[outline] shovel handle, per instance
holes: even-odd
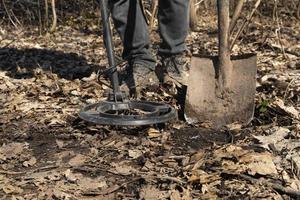
[[[219,64],[220,68],[221,68],[229,64],[230,62],[230,54],[229,35],[230,35],[229,31],[230,23],[229,10],[230,0],[219,0],[217,1],[218,13],[218,27],[219,47]]]

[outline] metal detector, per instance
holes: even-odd
[[[128,95],[124,92],[120,90],[117,66],[115,60],[115,56],[113,44],[112,39],[112,32],[109,21],[109,13],[107,5],[105,0],[100,0],[100,4],[103,27],[104,39],[108,59],[109,67],[107,71],[110,79],[113,90],[108,96],[107,100],[94,104],[88,105],[82,108],[79,114],[80,118],[88,122],[104,125],[136,126],[145,125],[164,123],[177,118],[177,113],[175,109],[171,106],[167,104],[152,102],[143,101],[129,100]]]

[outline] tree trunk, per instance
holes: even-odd
[[[51,3],[52,8],[53,18],[52,26],[50,30],[51,33],[55,32],[57,25],[57,16],[56,11],[55,0],[52,0]]]
[[[43,29],[42,19],[41,12],[41,7],[40,3],[41,5],[40,0],[38,0],[37,4],[38,2],[38,18],[39,24],[38,31],[39,29],[39,34],[42,35]]]

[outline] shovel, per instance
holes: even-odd
[[[192,56],[190,72],[188,81],[186,98],[184,110],[185,114],[185,119],[190,123],[202,123],[209,124],[211,128],[219,129],[229,124],[237,123],[243,125],[250,123],[253,117],[255,104],[254,100],[256,88],[256,75],[257,69],[256,65],[257,59],[255,54],[246,54],[237,56],[231,58],[230,54],[229,35],[229,0],[218,0],[218,22],[219,52],[217,57],[208,57]]]

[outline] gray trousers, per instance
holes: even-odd
[[[114,24],[123,42],[124,49],[122,58],[133,64],[141,64],[148,67],[153,68],[155,67],[155,60],[151,52],[150,43],[149,32],[144,15],[143,14],[139,0],[108,0],[110,7]],[[189,23],[189,0],[159,0],[158,17],[159,27],[159,31],[162,41],[158,53],[161,55],[169,56],[183,53],[186,49],[185,40],[188,33]]]

